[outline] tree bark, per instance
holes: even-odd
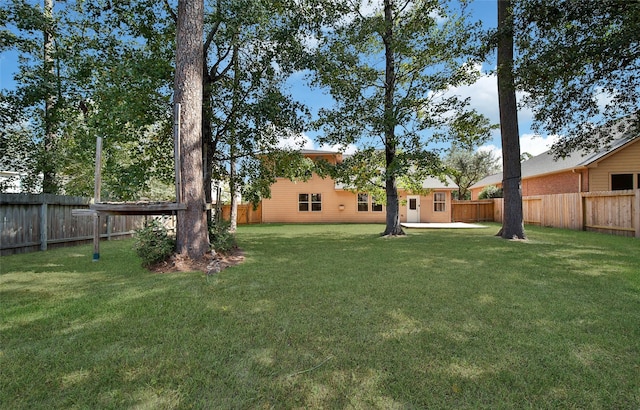
[[[522,202],[520,149],[514,76],[513,71],[513,52],[514,44],[512,4],[510,0],[498,0],[498,48],[497,52],[498,64],[497,76],[503,161],[503,179],[502,183],[504,196],[504,204],[503,225],[498,235],[506,239],[525,239]]]
[[[188,209],[178,212],[177,241],[177,252],[193,259],[200,259],[209,249],[209,243],[205,207],[202,146],[203,48],[202,44],[204,7],[203,0],[179,0],[176,45],[176,68],[174,90],[174,103],[181,103],[181,155],[180,162],[182,182],[182,199]]]
[[[58,189],[53,158],[55,146],[56,133],[55,128],[55,96],[50,89],[45,98],[44,121],[44,153],[41,168],[43,176],[42,189],[42,193],[58,194]],[[51,24],[53,17],[53,0],[44,0],[44,5],[43,12],[46,19],[47,23],[43,32],[43,62],[46,74],[49,82],[54,80],[54,62],[53,55],[54,37]],[[51,87],[51,84],[47,84],[47,88]]]
[[[236,232],[237,228],[238,204],[237,188],[235,179],[236,177],[236,168],[235,147],[231,146],[230,148],[231,152],[230,164],[229,183],[231,196],[230,211],[230,221],[229,232]]]
[[[212,82],[206,62],[206,57],[203,53],[203,81],[202,86],[203,90],[202,119],[202,158],[203,164],[204,186],[205,201],[208,205],[213,203],[212,187],[213,177],[212,178],[213,158],[215,153],[215,149],[213,141],[213,134],[211,125],[212,107],[211,103],[212,93]],[[207,210],[207,221],[212,223],[212,210]]]
[[[394,113],[394,104],[395,82],[396,82],[393,29],[393,0],[384,0],[384,9],[385,31],[383,35],[383,40],[385,47],[385,85],[384,108],[384,128],[386,171],[385,176],[386,206],[386,228],[382,235],[404,235],[400,222],[399,203],[396,178],[394,168],[394,164],[397,148],[396,144],[395,129],[396,121]]]
[[[229,232],[236,232],[237,228],[238,200],[237,190],[238,190],[236,166],[236,146],[237,142],[236,138],[237,134],[238,106],[240,103],[240,80],[239,47],[237,43],[234,43],[232,57],[233,77],[233,94],[229,134],[230,132],[229,145],[230,161],[229,184],[231,196],[230,219],[230,223]],[[234,35],[234,41],[236,40]]]

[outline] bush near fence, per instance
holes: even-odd
[[[525,224],[529,224],[567,229],[592,231],[610,234],[640,238],[640,190],[626,190],[622,191],[589,192],[531,196],[523,197],[523,216]],[[487,221],[502,222],[503,206],[503,199],[499,199],[476,201],[453,201],[453,220],[459,222],[478,222]]]
[[[17,253],[23,253],[91,242],[93,238],[93,218],[84,216],[72,216],[72,209],[88,209],[91,198],[83,197],[63,196],[47,194],[0,194],[0,255],[7,255]],[[110,239],[132,235],[134,230],[142,226],[144,222],[144,216],[118,216],[101,216],[100,233],[102,238]]]

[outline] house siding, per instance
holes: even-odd
[[[356,193],[343,190],[336,190],[334,182],[331,178],[322,178],[315,174],[306,182],[294,182],[280,177],[271,188],[271,198],[265,198],[262,202],[262,222],[267,223],[386,223],[386,207],[381,211],[373,212],[370,206],[368,211],[358,211]],[[445,192],[445,210],[441,212],[434,212],[433,194],[420,196],[420,222],[451,222],[451,196],[450,189],[446,190],[436,190],[432,192]],[[298,194],[322,194],[322,211],[298,211]],[[406,206],[407,193],[400,190],[400,222],[406,222]]]
[[[472,188],[470,189],[471,195],[471,200],[478,200],[480,194],[484,188],[484,186],[480,187]],[[500,186],[501,186],[501,184],[497,185]]]
[[[432,192],[444,192],[446,193],[445,197],[446,199],[444,211],[438,212],[434,211],[434,195],[432,194],[424,196],[420,196],[420,222],[423,223],[429,222],[436,223],[448,223],[452,221],[451,202],[452,199],[450,190],[435,190]],[[400,202],[401,200],[400,211],[400,218],[401,222],[407,222],[407,195],[412,195],[405,192],[399,192]]]
[[[620,150],[589,166],[589,192],[606,191],[611,190],[611,174],[628,173],[632,173],[635,175],[634,180],[636,188],[638,183],[637,179],[640,172],[640,138],[633,141]]]
[[[264,223],[333,223],[348,222],[385,223],[385,212],[371,212],[357,212],[357,197],[354,193],[335,189],[334,181],[329,178],[322,178],[315,174],[306,182],[293,182],[287,179],[281,178],[271,187],[271,198],[262,200],[262,217]],[[298,211],[298,195],[303,193],[314,194],[322,194],[322,211]],[[339,209],[342,204],[344,209]]]

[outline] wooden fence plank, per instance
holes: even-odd
[[[249,224],[257,224],[262,223],[262,208],[261,202],[255,210],[252,204],[238,204],[238,211],[236,221],[238,225]],[[222,211],[222,218],[227,221],[230,220],[230,205],[222,205],[221,209]]]
[[[640,189],[639,189],[635,191],[635,195],[634,206],[635,208],[633,213],[634,217],[635,235],[636,238],[640,238]]]
[[[83,208],[88,209],[91,198],[60,196],[45,194],[38,195],[26,194],[0,194],[0,255],[7,255],[34,251],[84,242],[93,237],[92,218],[81,217],[74,215],[73,209]],[[108,232],[106,225],[100,225],[99,230],[101,238],[119,237],[123,235],[130,235],[136,229],[142,226],[143,217],[135,216],[118,216],[113,218]]]
[[[452,200],[452,221],[457,222],[471,222],[494,221],[494,200],[474,200],[470,201],[460,200]]]
[[[523,197],[523,217],[526,224],[530,224],[576,230],[587,230],[619,235],[640,237],[640,190],[614,191],[583,193],[571,193]],[[470,222],[479,222],[479,219],[473,220],[475,216],[469,209],[475,206],[473,201],[453,201],[453,221],[465,219]],[[493,213],[495,222],[502,222],[502,199],[494,199]]]

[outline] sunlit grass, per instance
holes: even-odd
[[[640,408],[640,242],[636,239],[551,229],[527,227],[528,242],[508,242],[493,236],[499,229],[410,231],[406,238],[388,239],[379,237],[382,225],[266,225],[241,227],[238,238],[247,255],[245,263],[208,278],[201,273],[153,274],[143,270],[128,241],[104,242],[100,262],[92,263],[90,246],[0,258],[0,350],[0,408],[535,408]]]

